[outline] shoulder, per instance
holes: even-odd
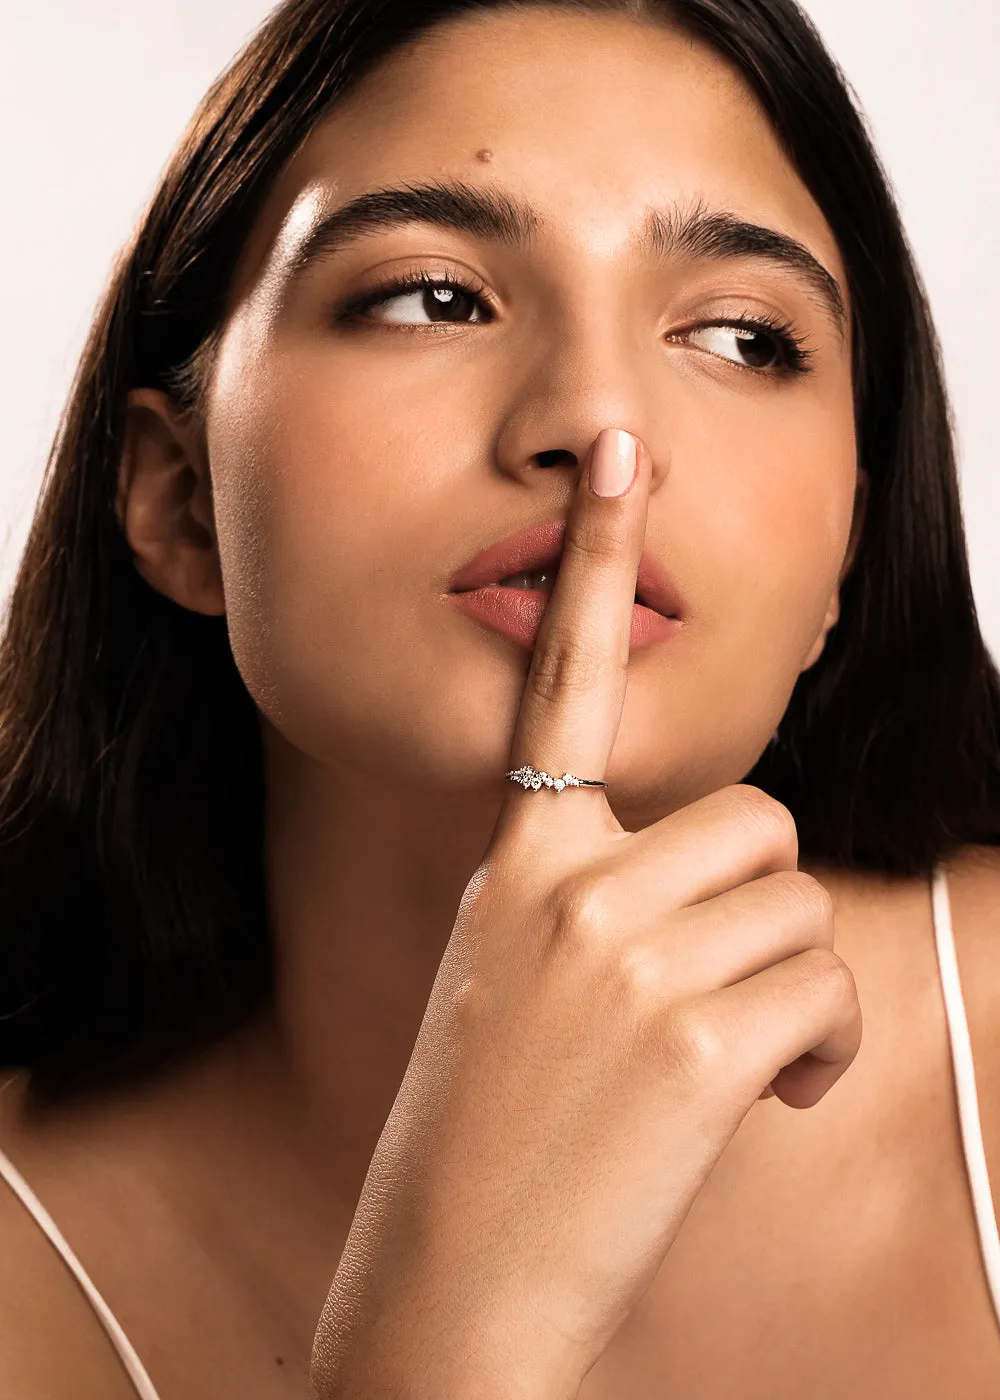
[[[1000,893],[1000,846],[965,846],[945,863],[952,925],[962,991],[973,1040],[973,1049],[996,1054],[1000,1059]]]
[[[943,991],[935,943],[931,875],[904,876],[836,869],[815,864],[808,868],[832,894],[837,930],[836,945],[855,974],[866,1022],[862,1055],[871,1068],[870,1089],[873,1107],[884,1119],[886,1096],[894,1092],[906,1102],[906,1131],[923,1135],[925,1144],[937,1137],[951,1169],[956,1155],[961,1160],[955,1092]],[[959,977],[970,1039],[984,1147],[998,1218],[1000,1214],[1000,846],[962,845],[943,861]],[[950,1130],[941,1133],[943,1106]],[[930,1161],[924,1145],[921,1156]]]
[[[855,974],[865,1014],[866,1057],[872,1060],[877,1046],[887,1065],[898,1064],[902,1054],[920,1078],[932,1072],[947,1093],[951,1073],[943,993],[935,943],[931,874],[907,876],[833,868],[811,863],[806,868],[828,888],[834,904],[837,948]],[[944,861],[957,962],[986,1125],[989,1103],[997,1103],[995,1158],[1000,1164],[1000,846],[965,845]]]
[[[962,848],[945,863],[956,938],[958,938],[958,920],[962,921],[965,945],[976,946],[994,943],[1000,934],[1000,846],[969,845]]]
[[[135,1393],[106,1334],[71,1273],[8,1183],[0,1177],[0,1396],[17,1396],[19,1400],[113,1400],[135,1400]],[[0,1092],[0,1148],[15,1157],[3,1125],[10,1126],[12,1095]]]
[[[968,1023],[983,1119],[984,1137],[993,1139],[991,1160],[1000,1163],[1000,846],[966,846],[946,863],[949,899],[959,974]]]
[[[808,860],[801,866],[826,886],[832,896],[835,911],[849,929],[864,926],[865,942],[889,940],[895,932],[912,949],[915,917],[925,913],[927,928],[931,927],[931,880],[929,875],[899,876],[869,871],[847,870]],[[1000,978],[1000,846],[964,845],[944,861],[956,946],[969,959],[979,957],[991,959]]]

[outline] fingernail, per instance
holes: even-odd
[[[596,494],[606,497],[621,495],[628,489],[635,475],[637,458],[635,438],[625,430],[610,428],[601,430],[597,438],[590,467],[590,487]]]

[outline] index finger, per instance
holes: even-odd
[[[557,575],[540,626],[522,696],[510,753],[510,770],[529,765],[559,780],[566,771],[580,778],[603,780],[619,726],[626,690],[637,574],[645,537],[651,462],[645,444],[624,429],[606,428],[596,437],[570,507]],[[547,821],[558,806],[560,820],[564,820],[570,802],[608,809],[603,789],[527,791],[511,781],[501,809],[500,824],[505,826],[516,812],[518,821],[530,820],[523,807],[527,802],[535,816]]]

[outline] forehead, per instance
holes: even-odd
[[[254,228],[238,281],[245,287],[276,247],[290,254],[321,216],[367,191],[401,183],[453,178],[508,188],[539,211],[541,239],[578,247],[592,257],[618,255],[648,208],[703,201],[779,229],[803,242],[838,278],[844,275],[836,243],[817,205],[789,162],[745,81],[713,51],[678,31],[619,15],[525,8],[468,14],[438,26],[385,60],[319,123],[279,179]]]

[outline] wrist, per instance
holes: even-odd
[[[400,1327],[384,1314],[377,1327],[354,1328],[350,1334],[316,1339],[310,1376],[310,1400],[575,1400],[583,1377],[580,1369],[550,1337],[536,1332],[527,1319],[499,1332],[495,1318],[486,1324],[450,1318],[443,1324],[426,1313],[418,1313],[412,1326]]]

